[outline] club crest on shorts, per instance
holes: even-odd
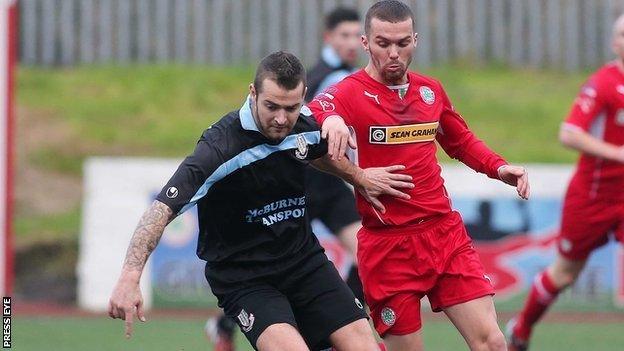
[[[295,151],[295,155],[298,159],[302,159],[302,160],[306,158],[308,153],[308,145],[306,140],[304,136],[300,134],[298,136],[297,134],[296,142],[297,148]]]
[[[396,320],[396,315],[394,311],[390,308],[388,307],[384,307],[381,311],[381,318],[383,323],[388,326],[392,326],[395,324]]]
[[[255,318],[253,314],[251,313],[247,313],[243,308],[240,313],[239,313],[237,317],[241,327],[242,332],[248,332],[252,329],[254,322]]]
[[[560,247],[563,252],[568,252],[572,250],[572,247],[573,245],[571,241],[567,239],[562,239],[559,244]]]
[[[435,94],[432,89],[426,86],[420,86],[419,90],[421,97],[426,104],[431,105],[434,103],[435,99]]]

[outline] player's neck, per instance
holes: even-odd
[[[384,85],[389,86],[394,86],[406,84],[410,81],[408,81],[407,71],[400,79],[393,81],[386,81],[378,70],[374,66],[369,60],[368,65],[364,69],[367,74],[376,81]]]
[[[257,115],[258,113],[257,108],[258,107],[253,104],[252,103],[251,113],[255,124],[257,129],[265,138],[270,139],[269,137],[262,127]]]

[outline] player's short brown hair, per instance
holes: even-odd
[[[374,17],[382,21],[387,22],[396,23],[404,21],[408,19],[412,19],[412,25],[414,28],[415,22],[413,13],[409,6],[402,2],[397,0],[382,0],[372,5],[366,13],[365,22],[365,34],[368,36],[370,32],[371,22]]]
[[[301,82],[306,86],[306,73],[304,68],[299,59],[294,55],[290,53],[282,51],[278,51],[271,54],[262,59],[257,68],[255,78],[253,83],[257,93],[261,93],[263,81],[268,78],[276,82],[278,86],[290,90],[297,88]]]

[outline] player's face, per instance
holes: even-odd
[[[369,52],[370,58],[369,67],[371,64],[375,72],[381,79],[383,83],[389,85],[406,83],[406,75],[407,69],[412,60],[413,51],[416,46],[417,40],[417,34],[413,32],[413,25],[411,19],[395,23],[382,21],[374,17],[371,21],[370,31],[368,36],[362,36],[362,43],[365,49]]]
[[[339,23],[333,30],[325,32],[325,39],[326,43],[333,47],[343,62],[351,66],[356,66],[358,58],[360,46],[361,28],[360,23],[356,21],[347,21]]]
[[[261,90],[258,94],[253,85],[250,85],[250,92],[252,99],[252,108],[255,121],[263,135],[272,140],[279,141],[285,138],[293,128],[298,118],[303,101],[306,88],[302,81],[295,89],[289,90],[281,87],[273,80],[268,78],[263,81]]]
[[[614,25],[613,32],[613,38],[612,45],[614,53],[618,56],[620,60],[624,61],[624,16],[618,19]]]

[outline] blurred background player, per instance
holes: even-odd
[[[368,65],[317,96],[309,105],[327,138],[331,157],[342,158],[347,142],[354,147],[353,133],[357,139],[357,159],[360,165],[368,166],[400,163],[406,166],[405,173],[413,176],[415,187],[409,191],[410,199],[380,198],[384,210],[378,211],[358,195],[358,207],[364,227],[358,233],[358,264],[366,298],[376,330],[383,339],[388,350],[422,350],[420,301],[426,294],[434,312],[443,311],[461,333],[471,350],[506,350],[505,339],[498,326],[493,300],[494,289],[487,277],[458,212],[452,210],[436,155],[436,140],[450,157],[460,160],[474,170],[516,187],[519,196],[525,199],[529,196],[528,176],[524,168],[510,165],[475,136],[454,108],[440,83],[433,79],[409,70],[418,36],[414,31],[414,16],[410,8],[400,1],[385,0],[373,4],[367,13],[362,43],[369,55]]]
[[[306,94],[306,102],[310,102],[314,97],[328,87],[337,83],[356,70],[361,47],[360,40],[362,31],[359,13],[353,8],[337,7],[326,16],[323,37],[325,44],[318,62],[313,68],[308,71],[307,79],[308,83],[308,90]],[[308,209],[311,219],[318,219],[338,238],[344,249],[356,260],[357,239],[356,235],[361,226],[361,220],[356,209],[352,190],[340,179],[332,175],[320,171],[312,167],[308,167],[306,174],[306,186],[309,202]],[[359,300],[364,302],[362,287],[357,270],[357,266],[353,264],[347,277],[347,283]]]
[[[325,29],[323,35],[325,45],[322,50],[320,59],[307,73],[308,89],[306,95],[306,102],[310,101],[316,94],[354,72],[357,66],[360,50],[361,23],[359,14],[355,9],[339,7],[327,14],[325,21]],[[355,260],[356,256],[357,241],[356,236],[361,226],[361,221],[355,206],[355,200],[352,190],[340,179],[309,166],[306,170],[306,184],[307,210],[310,218],[318,220],[328,229],[330,233],[336,236],[342,246]],[[206,335],[216,351],[234,351],[234,336],[236,329],[236,324],[223,314],[209,318],[205,326]],[[364,296],[355,261],[346,278],[346,282],[360,302],[364,303]]]
[[[358,63],[360,48],[361,25],[359,13],[355,9],[339,7],[328,13],[325,19],[325,27],[323,35],[324,46],[321,52],[321,56],[319,60],[312,68],[308,70],[308,89],[306,93],[306,101],[311,101],[315,96],[326,88],[338,82],[356,70]]]
[[[553,303],[561,292],[574,283],[585,266],[588,258],[595,249],[607,243],[612,232],[620,242],[624,239],[624,14],[615,21],[612,34],[612,48],[617,57],[615,61],[606,64],[590,77],[575,100],[570,114],[561,126],[559,138],[563,145],[581,153],[576,170],[570,182],[564,201],[561,228],[557,242],[558,256],[552,264],[536,276],[522,311],[508,323],[509,350],[519,351],[527,350],[533,327]]]

